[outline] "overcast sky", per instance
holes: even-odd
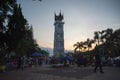
[[[18,0],[18,3],[20,3],[22,7],[22,10],[23,14],[28,21],[33,27],[34,33],[34,37],[37,41],[40,47],[42,47],[53,48],[54,36],[54,13],[59,14],[60,10],[64,17],[64,23],[65,21],[64,27],[64,31],[65,49],[68,50],[72,50],[74,49],[73,46],[74,43],[86,40],[88,38],[92,39],[94,34],[94,31],[100,31],[109,28],[117,29],[120,28],[120,0],[43,0],[42,2],[29,0]]]

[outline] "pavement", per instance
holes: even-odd
[[[72,66],[63,68],[64,67],[58,68],[52,68],[48,65],[44,65],[42,66],[38,66],[30,68],[26,68],[22,70],[22,69],[10,71],[2,73],[0,73],[0,80],[120,80],[120,67],[103,67],[103,71],[106,73],[101,74],[99,71],[99,69],[95,74],[93,71],[94,67],[82,67],[84,66],[79,67],[75,66],[76,65]]]

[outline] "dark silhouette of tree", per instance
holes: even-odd
[[[7,41],[8,44],[8,41],[6,40],[8,40],[8,32],[6,35],[6,32],[8,29],[7,25],[10,18],[11,18],[11,14],[12,16],[15,8],[13,7],[18,4],[17,3],[16,4],[17,0],[0,0],[0,51],[5,50],[7,46],[6,45],[6,41]],[[37,1],[43,1],[41,0],[34,0]],[[6,39],[6,38],[7,38],[7,39]]]
[[[87,52],[91,53],[95,53],[93,52],[97,50],[95,49],[98,49],[102,51],[103,55],[103,56],[107,56],[111,57],[120,56],[120,29],[114,30],[113,32],[113,29],[109,28],[108,29],[99,31],[95,31],[94,34],[94,39],[91,39],[87,38],[87,40],[83,42],[82,41],[80,42],[76,42],[78,43],[74,44],[75,50],[74,48],[75,53],[79,48],[79,53],[81,50],[82,52],[84,48],[87,48],[88,50],[85,52],[83,53],[89,53]],[[97,45],[94,49],[90,51],[89,49],[93,46],[91,45],[93,44]],[[75,54],[76,56],[79,54]]]
[[[9,51],[11,51],[15,50],[15,47],[16,49],[18,45],[23,38],[25,38],[25,34],[26,30],[25,29],[27,22],[27,21],[24,17],[21,11],[21,9],[20,4],[18,7],[17,3],[15,6],[14,4],[14,9],[13,14],[10,18],[8,24],[8,28],[7,32],[8,38],[7,43]]]
[[[16,4],[16,0],[0,0],[0,51],[1,51],[5,50],[6,46],[6,34],[7,26],[6,28],[7,22],[8,19],[9,21],[9,16],[11,15],[13,10],[13,6]]]
[[[99,48],[103,49],[104,51],[105,55],[113,57],[115,56],[119,56],[120,54],[119,55],[120,49],[120,29],[118,29],[114,31],[113,30],[113,29],[108,28],[108,29],[100,31],[96,31],[95,34],[94,40],[95,38],[98,44],[99,44],[98,47]],[[102,42],[101,43],[101,44],[98,43]]]
[[[109,53],[111,57],[112,55],[112,57],[120,55],[119,53],[120,51],[120,36],[119,38],[120,34],[120,29],[118,29],[113,32],[113,30],[111,29],[107,29],[106,32],[106,37],[105,35],[106,41],[105,45],[107,50],[108,50],[108,55]]]
[[[9,52],[11,51],[15,51],[17,54],[22,55],[27,55],[25,54],[29,55],[33,53],[32,52],[38,51],[39,47],[36,41],[34,40],[33,35],[33,30],[32,26],[28,26],[30,25],[28,24],[26,19],[24,17],[22,13],[20,5],[19,6],[15,5],[14,10],[14,12],[10,19],[10,20],[8,24],[8,32],[7,30],[8,36],[8,40],[9,38],[8,44]]]
[[[95,31],[94,34],[94,40],[97,42],[98,46],[100,42],[99,38],[99,34],[98,31]]]
[[[105,30],[103,30],[105,34],[100,37],[103,39],[105,39],[105,41],[109,41],[113,33],[113,29],[109,29],[109,28]]]
[[[77,49],[79,49],[79,52],[82,51],[82,50],[84,46],[83,47],[84,43],[82,42],[78,42],[76,43],[72,46],[76,48],[74,50],[76,53]]]
[[[97,42],[98,47],[99,45],[104,43],[106,40],[108,36],[109,38],[110,34],[109,33],[113,30],[110,29],[106,29],[108,30],[96,31],[94,33],[94,38],[95,44]]]
[[[38,45],[36,41],[36,40],[33,39],[33,33],[32,26],[28,26],[30,25],[28,24],[26,19],[24,17],[22,13],[20,5],[16,4],[17,0],[0,0],[0,63],[4,63],[6,54],[11,52],[12,51],[16,53],[18,54],[16,55],[29,55],[33,52],[39,51],[40,52],[41,50]],[[39,0],[37,1],[41,1],[43,0]]]
[[[88,50],[89,53],[89,49],[92,48],[92,44],[94,43],[94,40],[87,38],[87,41],[84,42]]]
[[[119,44],[120,42],[120,29],[116,29],[118,30],[115,30],[111,38],[113,38],[110,40],[114,41],[114,42]]]
[[[114,56],[120,56],[120,28],[116,30],[115,30],[112,36],[113,36],[112,39],[112,40],[114,43],[116,51],[116,55]]]
[[[21,39],[21,40],[18,44],[15,50],[15,52],[20,54],[21,55],[29,55],[33,53],[34,52],[36,52],[39,47],[36,41],[34,40],[33,35],[33,31],[32,26],[27,25],[26,30],[25,28],[26,32],[25,33],[25,37]]]

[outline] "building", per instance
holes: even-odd
[[[64,32],[63,27],[64,23],[63,20],[64,18],[62,14],[61,13],[60,11],[59,15],[56,15],[55,13],[55,17],[54,28],[55,26],[54,31],[55,29],[54,34],[54,56],[57,56],[65,54],[64,53]]]

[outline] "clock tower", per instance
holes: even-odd
[[[63,55],[64,53],[64,31],[63,27],[64,23],[63,20],[64,18],[62,14],[61,13],[60,11],[59,15],[56,15],[55,13],[55,17],[54,28],[55,26],[54,31],[55,29],[54,34],[54,56],[58,57],[59,55]]]

